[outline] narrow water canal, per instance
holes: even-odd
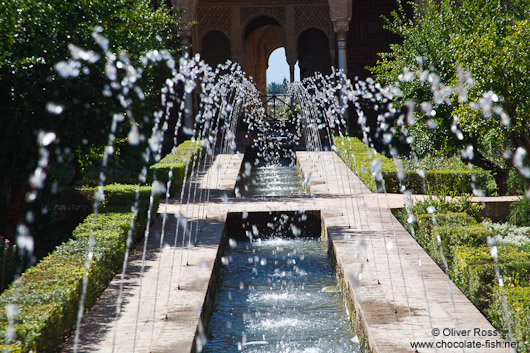
[[[221,270],[220,283],[216,297],[214,312],[208,330],[208,342],[204,350],[209,353],[226,352],[304,352],[308,353],[327,352],[331,353],[352,352],[359,352],[357,344],[353,342],[354,333],[349,323],[341,294],[337,290],[337,282],[321,239],[297,239],[271,238],[251,241],[230,242],[232,246],[225,254],[225,264]]]
[[[238,179],[237,188],[242,197],[276,197],[281,196],[286,197],[307,195],[303,180],[296,163],[294,151],[281,153],[282,157],[271,159],[266,162],[259,159],[247,158],[243,164],[243,168]]]
[[[304,187],[303,182],[297,167],[287,163],[280,164],[253,167],[249,178],[243,179],[239,186],[241,195],[245,197],[276,196],[297,196],[306,194]]]
[[[341,294],[337,289],[337,281],[324,245],[320,237],[320,225],[311,230],[313,238],[297,237],[292,227],[275,225],[274,237],[240,241],[235,241],[236,233],[232,234],[229,247],[225,252],[212,316],[207,333],[208,340],[204,351],[209,353],[230,352],[281,352],[330,353],[361,352],[351,327]],[[293,160],[285,163],[278,163],[250,168],[248,162],[239,184],[241,192],[244,197],[305,195],[302,178]]]

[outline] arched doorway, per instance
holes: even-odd
[[[287,61],[285,47],[281,47],[276,49],[270,54],[268,59],[267,78],[267,88],[269,92],[269,85],[272,83],[282,84],[285,78],[289,83],[290,79],[290,69],[289,65]],[[294,81],[300,81],[300,71],[297,61],[294,68]]]
[[[258,89],[264,94],[266,94],[266,88],[267,84],[266,73],[268,65],[268,59],[271,53],[276,49],[284,46],[284,33],[282,28],[276,20],[270,17],[262,16],[251,21],[246,27],[244,36],[245,52],[245,59],[243,65],[243,69],[248,75],[253,77]]]
[[[216,30],[211,30],[203,37],[202,42],[202,59],[213,68],[215,69],[219,64],[224,63],[231,58],[231,54],[230,41],[226,35],[220,31]]]
[[[304,31],[298,38],[298,54],[301,79],[312,76],[317,72],[327,75],[331,74],[331,58],[329,42],[328,38],[325,33],[318,29],[311,28]]]

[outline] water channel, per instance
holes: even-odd
[[[341,294],[338,290],[338,284],[327,253],[325,243],[320,239],[320,227],[313,227],[315,232],[308,237],[304,230],[303,237],[293,231],[296,227],[280,226],[267,235],[255,234],[252,240],[241,240],[240,236],[228,233],[230,245],[225,252],[215,302],[213,315],[209,324],[207,334],[208,341],[203,352],[304,352],[308,353],[327,352],[331,353],[350,352],[360,352]],[[246,167],[247,175],[239,185],[245,197],[304,195],[305,191],[298,168],[292,163],[276,163],[272,165],[259,165],[250,172]],[[272,223],[278,218],[270,214]],[[305,219],[304,214],[296,219]],[[248,217],[249,222],[255,218]]]

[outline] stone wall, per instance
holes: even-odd
[[[348,72],[350,77],[358,76],[359,78],[364,79],[370,75],[369,71],[364,68],[375,65],[378,59],[377,53],[389,51],[389,44],[399,41],[399,37],[395,36],[389,31],[383,28],[384,20],[382,14],[388,17],[391,12],[397,8],[396,0],[379,0],[375,2],[372,0],[355,0],[352,5],[352,16],[349,29],[347,46],[348,64]]]

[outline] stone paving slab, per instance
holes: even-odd
[[[413,352],[409,342],[438,342],[442,339],[460,342],[460,337],[433,337],[431,330],[435,328],[464,330],[478,328],[493,330],[489,323],[418,245],[389,212],[389,208],[402,207],[405,196],[372,194],[333,152],[297,152],[298,163],[313,197],[306,197],[245,199],[232,197],[242,159],[240,155],[219,155],[199,182],[200,187],[211,190],[209,201],[183,205],[177,199],[160,206],[159,212],[167,211],[168,216],[165,234],[165,246],[160,247],[162,216],[155,222],[149,242],[145,268],[142,273],[141,249],[130,259],[128,274],[123,282],[125,290],[124,301],[120,315],[116,320],[115,305],[121,278],[117,276],[82,324],[80,352],[190,352],[199,323],[200,310],[203,306],[227,212],[251,212],[321,210],[338,266],[346,284],[347,293],[351,298],[359,326],[365,330],[368,345],[375,352]],[[176,214],[189,221],[201,220],[192,224],[182,247],[182,235],[180,230],[175,247],[175,230],[177,223]],[[461,352],[463,349],[419,349],[419,352]],[[465,352],[510,352],[504,349],[465,349]],[[190,233],[197,236],[197,246],[186,247]],[[71,339],[63,351],[72,353],[73,347]],[[470,337],[470,341],[483,342],[488,338]]]

